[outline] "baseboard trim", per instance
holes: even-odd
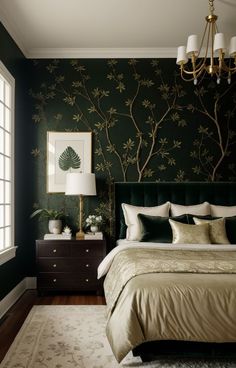
[[[26,290],[31,289],[36,289],[36,277],[26,277],[11,290],[0,302],[0,320],[9,309],[21,296]]]

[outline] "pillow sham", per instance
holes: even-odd
[[[122,203],[122,207],[126,226],[127,226],[126,235],[126,239],[129,240],[138,240],[138,242],[141,238],[141,234],[140,223],[137,215],[140,213],[142,214],[146,214],[154,216],[161,216],[168,217],[169,215],[169,206],[170,206],[169,202],[167,202],[163,204],[158,206],[150,207],[146,207],[136,206],[128,204]]]
[[[226,206],[216,205],[210,204],[210,207],[211,215],[217,217],[228,217],[235,216],[236,214],[236,206]]]
[[[227,236],[225,225],[225,219],[223,218],[209,220],[193,217],[194,223],[197,225],[208,223],[209,225],[209,233],[211,241],[211,243],[216,244],[228,244],[230,243]]]
[[[173,237],[172,243],[177,244],[210,244],[211,242],[209,235],[209,225],[208,223],[199,225],[195,225],[185,224],[178,222],[169,219],[170,224],[172,229]]]
[[[138,217],[140,221],[141,229],[141,236],[142,234],[140,241],[143,242],[147,242],[168,243],[172,243],[172,232],[171,227],[169,221],[170,217],[150,216],[151,215],[138,214]],[[187,223],[187,217],[186,215],[182,215],[180,216],[172,217],[173,220],[183,223]]]
[[[203,202],[203,203],[195,205],[192,205],[188,206],[171,203],[170,202],[170,206],[171,216],[177,216],[185,214],[202,215],[210,215],[210,206],[208,202]]]

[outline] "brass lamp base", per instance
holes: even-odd
[[[76,233],[76,240],[83,240],[84,238],[85,233],[81,230],[78,230],[80,231]]]

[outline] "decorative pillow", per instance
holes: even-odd
[[[172,229],[173,237],[173,243],[178,244],[210,244],[211,242],[209,235],[209,225],[208,223],[199,225],[195,225],[185,224],[178,222],[174,221],[170,219],[169,221]]]
[[[169,206],[170,206],[169,202],[167,202],[163,204],[158,206],[152,207],[145,207],[135,206],[123,203],[122,202],[122,207],[124,215],[126,225],[127,225],[126,235],[126,239],[129,240],[139,240],[141,239],[141,235],[140,222],[137,216],[139,213],[144,214],[146,214],[154,216],[161,216],[168,217],[169,213]]]
[[[210,204],[210,207],[211,215],[217,217],[227,217],[236,216],[236,206],[228,206],[214,205]]]
[[[230,243],[227,236],[225,225],[225,219],[223,218],[211,220],[202,219],[195,217],[193,219],[196,225],[198,225],[208,223],[209,225],[209,233],[211,241],[211,243],[216,244],[228,244]]]
[[[142,214],[138,214],[138,217],[140,221],[141,227],[141,232],[142,236],[140,240],[141,241],[149,242],[166,243],[172,243],[172,232],[171,227],[169,221],[169,217],[151,216]],[[187,216],[185,215],[180,215],[182,216],[173,217],[170,219],[183,223],[187,223]]]
[[[176,204],[170,203],[171,216],[177,216],[185,214],[202,215],[210,215],[210,206],[208,202],[203,202],[203,203],[195,205],[187,206]]]

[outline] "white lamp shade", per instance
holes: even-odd
[[[233,36],[230,41],[229,54],[234,57],[236,54],[236,36]]]
[[[93,173],[67,173],[66,176],[66,187],[65,194],[68,195],[84,195],[88,196],[91,195],[96,195],[96,189],[95,174]]]
[[[226,45],[224,35],[223,33],[217,33],[215,34],[214,43],[214,52],[221,50],[224,52],[226,51]]]
[[[191,56],[192,53],[194,53],[197,57],[198,53],[198,39],[197,35],[190,35],[188,38],[186,51],[187,55],[187,56]]]
[[[176,64],[181,65],[182,63],[185,64],[189,61],[188,60],[186,53],[186,47],[184,46],[179,46],[178,49],[177,55],[177,59]]]

